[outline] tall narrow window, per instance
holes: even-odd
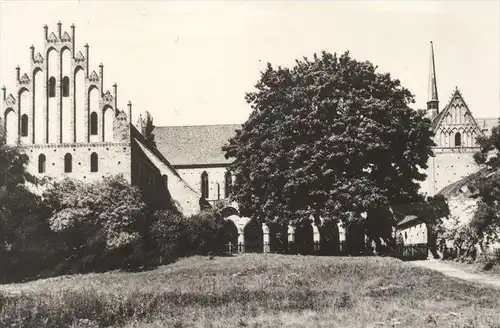
[[[97,114],[96,112],[92,112],[90,118],[90,134],[93,135],[97,135],[98,133],[98,119]]]
[[[65,97],[69,97],[69,78],[68,76],[65,76],[62,81],[62,96]]]
[[[225,198],[231,197],[230,196],[232,192],[232,177],[230,172],[228,170],[225,174]]]
[[[455,135],[455,146],[461,146],[461,135],[458,131]]]
[[[23,114],[21,117],[21,136],[28,136],[28,116],[27,114]]]
[[[46,169],[46,156],[44,154],[40,154],[38,158],[38,173],[45,173]]]
[[[69,153],[67,153],[64,158],[64,170],[67,174],[68,173],[72,172],[72,155]]]
[[[91,172],[98,172],[98,156],[95,152],[91,154],[90,159]]]
[[[165,188],[168,189],[168,176],[166,175],[161,176],[163,177],[163,183]]]
[[[201,193],[203,198],[208,199],[209,193],[209,192],[208,173],[205,171],[201,174]]]
[[[55,77],[50,77],[49,80],[48,85],[49,93],[49,97],[55,97],[56,84],[56,80]]]

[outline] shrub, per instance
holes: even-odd
[[[180,257],[192,255],[206,255],[212,253],[220,253],[224,248],[224,242],[223,233],[224,221],[212,211],[204,211],[186,218],[180,214],[170,211],[162,210],[155,213],[149,234],[153,244],[153,249],[152,253],[161,264],[170,262]]]

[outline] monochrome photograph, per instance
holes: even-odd
[[[101,328],[217,327],[460,328],[500,328],[500,0],[314,1],[46,0],[0,0],[0,327]]]

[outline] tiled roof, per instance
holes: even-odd
[[[157,148],[168,161],[173,165],[195,165],[218,164],[229,164],[231,160],[225,158],[222,148],[227,143],[229,139],[235,135],[235,130],[240,129],[242,125],[229,124],[225,125],[180,126],[156,126],[152,132],[155,136],[155,140]]]
[[[473,196],[478,192],[474,186],[482,177],[488,176],[492,171],[486,167],[476,172],[469,175],[455,182],[450,184],[439,191],[436,195],[442,195],[448,198],[454,196],[462,194],[466,196]]]

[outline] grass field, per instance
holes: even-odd
[[[172,327],[394,327],[447,327],[466,328],[481,327],[500,328],[500,290],[484,288],[446,277],[440,274],[389,258],[354,258],[246,254],[241,256],[210,259],[203,257],[191,257],[151,271],[136,273],[112,272],[108,273],[67,276],[18,284],[0,285],[0,327],[32,327]]]

